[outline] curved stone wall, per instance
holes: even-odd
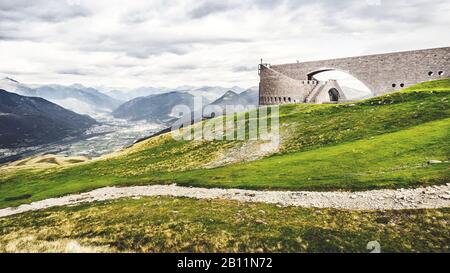
[[[289,103],[300,103],[305,101],[307,97],[319,84],[319,82],[314,80],[297,80],[290,78],[267,67],[262,67],[261,73],[260,90],[260,105],[269,105]]]

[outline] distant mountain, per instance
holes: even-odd
[[[177,105],[183,105],[187,106],[191,109],[194,109],[194,96],[188,93],[180,92],[174,92],[159,94],[136,98],[119,106],[112,114],[114,117],[131,120],[146,120],[150,122],[167,125],[169,125],[175,120],[179,118],[179,113],[172,113],[172,109]]]
[[[0,79],[0,89],[7,90],[14,93],[24,96],[35,96],[35,92],[32,88],[13,79],[8,77],[7,77]]]
[[[147,87],[141,87],[126,91],[114,89],[110,91],[105,92],[105,95],[106,94],[113,98],[124,101],[128,101],[138,97],[145,97],[151,95],[153,95],[158,94],[169,91],[165,88]]]
[[[210,104],[213,105],[218,105],[222,106],[231,105],[240,105],[244,106],[251,105],[257,106],[258,104],[258,89],[256,88],[251,88],[241,93],[237,93],[231,90],[227,91],[225,94]]]
[[[233,91],[237,93],[241,93],[245,89],[236,86],[229,88],[217,86],[208,86],[198,87],[185,85],[174,88],[154,87],[141,87],[130,90],[126,90],[116,89],[105,90],[104,93],[116,99],[126,101],[131,100],[138,97],[142,97],[175,91],[176,92],[181,92],[188,93],[196,97],[202,97],[206,101],[211,102],[217,99],[229,90]]]
[[[208,86],[198,87],[186,85],[172,89],[152,87],[141,87],[133,89],[117,89],[102,87],[98,89],[86,87],[80,84],[75,84],[68,86],[53,84],[38,86],[28,86],[10,78],[5,78],[0,81],[0,88],[26,96],[40,97],[45,99],[78,113],[90,115],[96,117],[97,115],[114,112],[113,116],[133,120],[146,120],[153,121],[157,123],[165,124],[177,116],[170,113],[173,106],[179,104],[190,105],[194,98],[201,98],[204,107],[212,102],[216,105],[221,105],[227,103],[245,105],[253,104],[257,106],[257,93],[256,96],[248,90],[236,86],[229,88],[217,86]],[[201,108],[195,110],[200,112]],[[121,105],[125,100],[127,102]],[[232,92],[225,94],[227,91]]]
[[[230,89],[228,88],[216,86],[203,86],[205,87],[193,88],[186,90],[183,92],[187,92],[192,95],[197,97],[201,97],[205,99],[206,101],[211,102],[217,99]],[[239,92],[238,88],[235,90]]]
[[[94,115],[101,113],[107,113],[112,111],[120,105],[123,101],[118,100],[104,94],[93,88],[86,87],[82,85],[78,84],[67,86],[52,84],[54,85],[45,85],[32,88],[28,86],[10,78],[5,78],[0,80],[0,88],[24,96],[40,97],[78,113],[83,114]]]
[[[173,107],[177,105],[184,105],[189,107],[191,111],[191,116],[188,116],[189,119],[194,118],[193,112],[198,113],[196,116],[201,117],[201,112],[208,105],[217,105],[224,108],[228,105],[241,105],[245,107],[258,105],[258,88],[250,88],[241,93],[237,93],[231,90],[226,91],[211,104],[204,96],[198,95],[202,92],[219,92],[219,90],[223,92],[223,88],[213,87],[205,87],[203,88],[197,88],[191,91],[186,92],[176,91],[143,97],[136,98],[122,105],[113,112],[113,117],[131,120],[145,120],[156,123],[165,125],[169,125],[179,118],[178,113],[172,113]],[[197,109],[194,109],[194,99],[196,96],[192,94],[194,92],[197,96],[202,98],[202,105],[196,105]],[[210,113],[206,113],[205,117],[210,117]]]
[[[75,84],[70,86],[56,85],[46,85],[35,88],[35,95],[46,99],[73,111],[79,113],[93,115],[95,116],[98,113],[107,113],[116,109],[122,102],[122,101],[113,98],[93,88],[85,87],[79,84]]]
[[[172,89],[174,91],[185,92],[191,90],[193,90],[198,88],[200,87],[197,87],[189,85],[183,85]]]
[[[26,97],[0,89],[0,148],[12,148],[32,146],[53,142],[67,137],[79,135],[92,125],[97,124],[95,120],[87,116],[77,114],[53,103],[41,98],[35,97]]]
[[[223,113],[225,113],[227,106],[241,106],[247,109],[256,108],[258,105],[258,88],[254,87],[246,90],[240,93],[237,93],[231,90],[228,91],[222,96],[210,104],[211,105],[217,106],[221,107]],[[211,117],[212,115],[208,111],[207,107],[204,111],[204,117]],[[236,107],[233,111],[240,111]],[[218,111],[212,108],[209,108],[209,110]]]

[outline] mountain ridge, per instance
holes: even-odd
[[[135,98],[119,106],[112,114],[114,117],[131,120],[146,120],[150,122],[155,122],[169,125],[179,117],[177,113],[172,113],[173,108],[178,105],[184,105],[192,109],[194,108],[194,96],[185,92],[173,91],[171,92],[158,94]]]
[[[0,89],[0,147],[5,148],[12,148],[33,146],[53,142],[64,138],[81,134],[86,129],[97,123],[96,121],[88,116],[78,114],[39,97],[29,97],[20,95]]]
[[[0,88],[23,96],[34,97],[40,97],[80,114],[86,114],[94,116],[100,113],[106,113],[112,111],[119,106],[122,102],[111,97],[93,88],[84,86],[80,84],[73,84],[68,86],[55,84],[40,85],[32,88],[27,85],[8,77],[6,77],[0,80]]]

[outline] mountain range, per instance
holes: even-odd
[[[195,96],[190,92],[186,92],[182,90],[136,98],[123,104],[111,114],[117,118],[132,120],[145,120],[154,123],[163,124],[169,126],[176,120],[181,117],[180,113],[174,113],[173,108],[178,105],[187,106],[190,110],[190,114],[196,111],[202,111],[208,105],[215,105],[221,107],[224,111],[226,105],[241,105],[245,107],[258,105],[258,88],[252,88],[240,93],[235,92],[230,90],[212,102],[209,102],[205,96],[200,96],[201,101],[201,105],[194,105]],[[204,88],[196,92],[207,92],[211,88]],[[213,88],[217,93],[218,88]],[[210,116],[207,113],[206,117]]]
[[[41,86],[35,89],[35,96],[41,97],[74,111],[80,113],[94,115],[97,113],[109,113],[118,107],[123,101],[118,100],[100,92],[93,88],[85,87],[79,84],[75,84],[70,86],[54,85],[47,85]]]
[[[258,104],[258,88],[254,87],[249,89],[248,89],[240,93],[236,93],[235,91],[230,90],[210,104],[213,105],[225,106],[228,105],[241,105],[245,106],[250,105],[257,106]]]
[[[104,93],[113,98],[118,100],[125,101],[129,101],[138,97],[146,97],[146,96],[158,94],[163,93],[168,91],[169,90],[165,88],[147,87],[140,87],[135,89],[127,90],[121,90],[117,89],[107,90],[103,91]]]
[[[188,93],[196,97],[201,97],[206,100],[211,102],[217,99],[221,96],[226,92],[230,90],[239,93],[246,89],[236,86],[230,88],[217,86],[208,86],[198,87],[185,85],[174,88],[158,87],[141,87],[129,90],[111,89],[112,90],[107,89],[103,91],[106,94],[113,98],[124,101],[128,101],[140,97],[147,97],[147,96],[170,92],[181,92]]]
[[[14,148],[32,146],[49,143],[63,139],[63,138],[76,136],[82,133],[88,128],[97,123],[94,119],[85,115],[80,115],[39,97],[26,97],[0,89],[0,148]]]
[[[95,117],[97,114],[110,112],[119,106],[123,101],[118,100],[100,92],[96,89],[83,86],[79,84],[74,84],[69,86],[57,85],[56,84],[33,87],[28,86],[10,78],[5,78],[0,80],[0,88],[23,96],[34,97],[40,97],[80,114],[87,114]]]
[[[80,84],[73,84],[68,86],[56,84],[40,85],[27,85],[8,77],[0,79],[0,88],[23,96],[36,97],[40,97],[78,113],[85,114],[95,117],[100,114],[106,114],[114,112],[114,116],[128,118],[133,120],[142,119],[147,119],[159,121],[171,118],[167,108],[169,106],[166,101],[172,97],[174,106],[182,102],[189,106],[189,101],[194,97],[201,98],[205,106],[212,102],[218,104],[217,100],[221,100],[221,97],[227,92],[241,93],[246,90],[236,85],[230,88],[217,86],[208,86],[198,87],[185,85],[174,88],[156,87],[142,87],[131,89],[98,88],[86,87]],[[129,105],[138,105],[145,104],[149,97],[154,101],[162,100],[162,104],[166,107],[154,107],[145,114],[141,107],[140,110],[132,110],[129,114],[125,113],[125,109],[129,109]],[[180,95],[180,93],[187,94],[189,95]],[[157,112],[158,109],[163,112]],[[150,115],[154,115],[153,119]]]
[[[176,105],[185,105],[194,110],[194,96],[188,93],[174,91],[171,92],[135,98],[123,104],[114,111],[112,115],[117,118],[125,119],[134,121],[139,120],[145,120],[150,122],[168,125],[180,117],[177,113],[173,113],[172,110]]]
[[[237,86],[234,86],[230,88],[217,86],[205,86],[203,87],[186,89],[184,90],[178,90],[181,91],[186,92],[191,94],[192,95],[197,97],[201,97],[210,102],[213,102],[218,99],[226,93],[226,92],[231,91],[238,93],[242,93],[245,89],[242,88]]]

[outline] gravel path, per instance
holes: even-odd
[[[184,197],[202,199],[224,199],[248,202],[259,202],[277,204],[284,206],[292,206],[322,208],[334,208],[356,210],[387,210],[437,208],[450,207],[450,183],[444,185],[413,189],[383,190],[377,190],[362,192],[317,192],[295,191],[259,191],[235,189],[228,189],[184,187],[175,185],[163,185],[120,187],[110,187],[100,188],[89,192],[48,199],[27,204],[12,208],[0,209],[0,217],[6,216],[53,207],[77,204],[98,201],[110,200],[127,197],[156,196]]]

